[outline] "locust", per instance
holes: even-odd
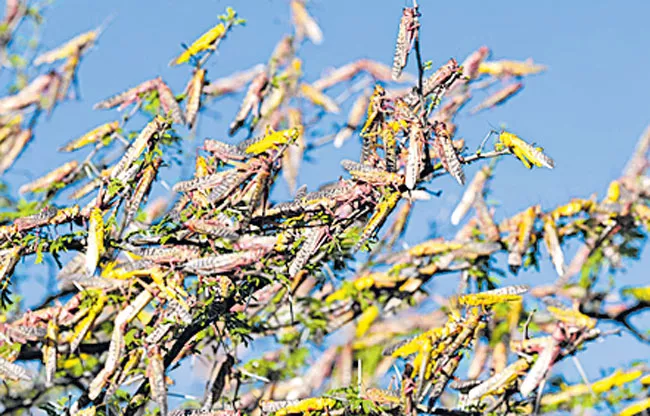
[[[322,43],[323,35],[321,30],[317,23],[307,11],[303,0],[291,0],[291,10],[292,20],[296,30],[296,38],[301,39],[305,36],[309,38],[311,42],[318,45],[318,44]]]
[[[270,158],[264,155],[251,159],[246,163],[238,166],[235,177],[241,178],[234,183],[234,189],[240,185],[246,183],[244,188],[232,195],[232,190],[228,191],[228,202],[234,207],[242,203],[246,206],[247,215],[252,213],[258,207],[257,205],[262,201],[262,197],[266,195],[268,181],[275,171],[274,164],[277,160],[276,158]],[[227,181],[225,186],[231,186]],[[223,185],[219,187],[225,189]],[[245,223],[241,228],[245,228]],[[250,178],[252,179],[245,183]]]
[[[103,169],[98,176],[94,178],[85,184],[78,188],[70,195],[69,199],[74,200],[79,200],[86,196],[102,185],[110,176],[111,171],[114,167],[108,167],[110,168]]]
[[[149,193],[158,173],[158,170],[162,162],[162,158],[156,157],[143,171],[131,197],[127,202],[125,208],[124,227],[128,226],[135,217],[138,210]]]
[[[288,147],[283,154],[282,159],[282,168],[281,172],[292,193],[296,190],[298,173],[303,159],[306,146],[304,135],[304,129],[300,128],[300,133],[293,145]],[[287,120],[290,128],[298,128],[303,125],[302,116],[301,111],[295,108],[291,108],[287,110]]]
[[[223,223],[217,220],[201,219],[190,219],[184,223],[185,227],[186,227],[194,232],[211,236],[211,237],[222,238],[229,240],[236,240],[240,237],[237,228],[230,227]]]
[[[457,408],[461,410],[467,409],[476,404],[476,401],[470,401],[468,396],[469,391],[483,382],[482,380],[463,380],[455,379],[449,383],[449,387],[454,390],[458,390],[459,392]]]
[[[548,310],[558,321],[550,337],[543,338],[538,342],[529,342],[522,346],[539,352],[537,359],[518,389],[525,398],[539,385],[555,362],[573,351],[584,341],[593,339],[601,333],[593,327],[597,324],[595,320],[577,311],[549,305]]]
[[[502,104],[523,89],[523,83],[518,82],[516,83],[510,84],[504,87],[488,97],[482,102],[471,110],[469,114],[475,114],[485,109],[488,109]]]
[[[560,392],[553,394],[546,394],[541,398],[541,406],[557,406],[567,402],[574,398],[591,394],[592,390],[596,394],[601,394],[610,391],[616,387],[621,387],[638,379],[643,373],[639,370],[632,370],[625,373],[619,369],[608,376],[593,382],[589,385],[585,384],[577,384],[565,387]]]
[[[167,84],[159,77],[155,79],[156,85],[156,90],[158,93],[160,104],[166,116],[170,115],[173,122],[179,124],[185,124],[185,121],[183,113],[173,93]]]
[[[63,73],[56,84],[56,95],[53,94],[49,100],[53,101],[47,106],[53,106],[56,101],[62,101],[68,98],[68,92],[75,78],[79,64],[80,64],[81,54],[77,52],[70,55],[67,59],[62,69]]]
[[[188,261],[182,267],[183,270],[190,273],[205,275],[216,274],[228,272],[236,268],[252,264],[260,260],[262,254],[261,250],[251,250],[253,251],[231,253],[199,258]]]
[[[203,176],[197,177],[193,179],[179,182],[173,185],[172,189],[176,192],[187,192],[195,190],[203,190],[213,188],[225,181],[230,177],[237,174],[237,170],[227,170]]]
[[[221,96],[233,93],[243,88],[257,77],[261,72],[265,71],[264,65],[258,64],[251,68],[243,71],[237,72],[225,78],[221,78],[213,81],[203,87],[203,93],[212,97],[221,97]]]
[[[128,173],[131,166],[140,156],[144,151],[147,146],[151,146],[156,140],[159,140],[161,135],[169,128],[169,124],[161,116],[156,116],[152,121],[147,124],[128,148],[116,165],[112,169],[108,178],[117,179],[124,183],[129,177]]]
[[[342,167],[349,172],[354,179],[374,185],[391,185],[397,188],[405,182],[403,176],[356,162],[345,159],[341,161]]]
[[[53,219],[54,219],[58,211],[56,207],[51,206],[43,208],[40,212],[29,216],[17,218],[14,222],[14,224],[16,231],[20,232],[47,225]]]
[[[206,176],[213,172],[206,158],[198,154],[196,160],[195,165],[195,169],[194,176],[197,178]]]
[[[57,350],[59,331],[59,327],[56,319],[51,319],[48,323],[47,330],[42,352],[43,352],[43,360],[45,367],[46,384],[50,386],[53,385],[57,364]]]
[[[102,312],[108,297],[100,290],[97,290],[88,292],[94,302],[91,305],[88,309],[83,319],[75,325],[72,336],[70,340],[70,349],[72,352],[76,351],[78,347],[90,331],[100,313]]]
[[[32,138],[32,129],[25,129],[14,135],[6,140],[8,147],[7,151],[5,152],[0,160],[0,175],[10,168],[17,159],[25,147]]]
[[[104,227],[103,214],[100,208],[96,207],[91,211],[87,241],[85,267],[87,274],[93,275],[100,259],[105,250],[104,245]]]
[[[213,188],[211,193],[208,197],[208,202],[214,205],[231,196],[231,193],[237,188],[253,174],[250,170],[244,171],[237,171],[226,178],[215,187]]]
[[[366,308],[359,317],[355,333],[357,338],[363,337],[368,331],[372,325],[376,320],[379,317],[380,311],[379,307],[375,304],[373,304]]]
[[[119,127],[119,121],[115,121],[113,122],[106,123],[99,126],[75,140],[69,142],[60,148],[59,151],[64,152],[71,152],[82,148],[88,145],[100,142],[105,138],[112,135],[118,131]]]
[[[650,407],[650,398],[646,398],[637,401],[625,407],[617,416],[634,416],[645,413]]]
[[[299,249],[289,267],[289,276],[292,278],[296,276],[299,271],[303,269],[310,259],[313,254],[317,252],[320,247],[324,242],[328,234],[328,229],[325,225],[320,227],[315,227],[311,229],[306,229],[304,233],[305,239]]]
[[[158,246],[146,248],[139,248],[133,247],[128,250],[141,258],[157,263],[182,263],[188,260],[199,257],[199,249],[193,246],[171,245],[166,246]]]
[[[502,371],[494,375],[469,391],[467,396],[470,401],[478,400],[488,395],[499,394],[509,388],[515,383],[519,376],[529,369],[532,363],[526,358],[521,358],[507,367]]]
[[[93,109],[110,109],[119,106],[118,111],[122,110],[134,102],[140,102],[142,96],[158,88],[159,78],[148,80],[122,93],[110,97],[94,105]]]
[[[203,34],[188,47],[176,58],[171,61],[169,65],[174,66],[188,62],[193,56],[198,54],[207,50],[214,50],[217,48],[218,44],[225,36],[229,28],[224,23],[220,23],[215,26]]]
[[[524,379],[519,389],[521,393],[524,397],[528,396],[539,384],[544,378],[559,355],[561,351],[560,343],[563,339],[557,333],[562,331],[556,330],[551,338],[549,338],[545,346],[538,356],[535,362]]]
[[[577,310],[567,309],[561,307],[553,306],[548,306],[548,310],[554,317],[556,319],[568,325],[574,326],[580,328],[593,329],[598,321],[588,316],[583,314]]]
[[[176,326],[180,323],[188,325],[191,323],[192,319],[191,315],[180,302],[175,301],[173,298],[169,298],[166,303],[167,307],[164,312],[159,325],[145,338],[145,344],[154,345],[160,342],[173,326]]]
[[[405,129],[412,123],[421,123],[418,117],[411,107],[407,103],[404,99],[397,97],[392,98],[393,106],[393,111],[392,116],[393,120],[396,125],[395,130],[398,127]]]
[[[152,294],[146,290],[138,294],[132,302],[119,312],[114,321],[115,325],[112,334],[107,357],[103,368],[90,383],[88,390],[88,397],[92,400],[98,397],[108,380],[115,372],[125,347],[124,335],[128,324],[142,311],[153,298]]]
[[[74,38],[57,48],[41,54],[34,59],[34,65],[50,64],[62,59],[67,59],[75,54],[79,54],[92,47],[94,43],[97,39],[101,31],[100,29],[90,31],[86,32]]]
[[[6,0],[5,11],[2,23],[10,29],[15,23],[15,22],[21,18],[24,12],[24,4],[21,4],[20,0]],[[5,47],[5,43],[9,41],[4,39],[2,40],[3,48]]]
[[[110,397],[114,395],[116,390],[122,385],[123,385],[130,373],[137,369],[144,354],[144,348],[136,348],[138,349],[131,350],[127,357],[124,358],[120,367],[112,379],[109,386],[108,386],[104,397]]]
[[[226,380],[231,377],[230,375],[232,371],[235,361],[234,357],[229,354],[222,359],[215,361],[210,377],[210,382],[206,385],[206,389],[204,395],[202,409],[206,411],[210,410],[215,402],[220,398],[225,387]]]
[[[399,275],[394,276],[384,273],[379,272],[375,273],[370,273],[362,276],[352,282],[352,292],[357,292],[372,289],[378,290],[383,289],[392,289],[396,287],[406,279],[406,277]],[[351,293],[350,288],[345,287],[327,296],[326,301],[328,304],[345,299]]]
[[[242,142],[238,145],[238,149],[248,154],[257,155],[268,152],[268,151],[277,149],[279,146],[293,143],[298,138],[302,131],[302,127],[295,127],[290,129],[278,131],[268,130],[265,135],[246,140]]]
[[[434,100],[439,101],[452,84],[462,76],[462,70],[455,59],[451,58],[449,61],[438,69],[431,75],[423,81],[422,94],[425,98],[434,93]],[[412,91],[404,97],[404,101],[412,108],[415,108],[419,103],[419,97],[417,91]]]
[[[650,287],[626,287],[621,290],[622,295],[631,296],[641,301],[650,303]]]
[[[367,110],[367,115],[366,120],[361,130],[361,136],[371,138],[378,134],[380,128],[384,118],[386,96],[386,92],[384,88],[378,84],[377,84],[370,99]]]
[[[271,251],[275,245],[277,240],[276,236],[271,235],[269,236],[261,236],[253,235],[247,234],[249,235],[242,235],[238,240],[233,243],[233,248],[236,250],[246,251],[255,250],[261,250],[262,252],[267,253]]]
[[[286,416],[292,414],[301,414],[310,413],[316,411],[326,411],[329,409],[334,407],[337,403],[336,399],[326,398],[306,398],[294,404],[291,404],[276,411],[275,416]]]
[[[66,276],[76,274],[82,272],[85,261],[85,256],[82,252],[73,257],[70,261],[63,266],[57,275],[57,279],[61,279]]]
[[[0,116],[0,144],[14,134],[20,131],[20,126],[23,121],[23,117],[22,113]]]
[[[403,236],[406,229],[406,226],[410,218],[413,208],[413,201],[407,199],[403,204],[400,210],[397,212],[396,217],[383,238],[384,243],[390,248],[394,247],[398,239]]]
[[[359,61],[355,61],[342,66],[335,69],[314,82],[312,86],[317,89],[322,91],[330,88],[340,83],[354,78],[362,69]]]
[[[24,185],[19,188],[19,193],[23,194],[39,192],[47,190],[55,186],[60,182],[64,182],[78,167],[78,162],[75,160],[68,162],[45,175],[37,179],[30,183]]]
[[[453,356],[449,355],[449,349],[457,343],[452,341],[453,338],[442,338],[438,340],[432,340],[425,338],[413,363],[413,370],[411,377],[418,377],[418,382],[416,388],[421,400],[425,395],[425,391],[422,387],[435,375],[437,380],[434,385],[434,389],[430,395],[430,400],[435,401],[441,392],[440,384],[443,384],[442,390],[456,369],[460,356]],[[456,334],[456,339],[463,338],[458,343],[458,347],[463,343],[466,338],[466,328]]]
[[[367,59],[362,59],[358,61],[358,63],[360,69],[366,72],[373,78],[378,81],[386,82],[393,81],[391,75],[391,68],[379,62]],[[402,74],[397,81],[400,82],[412,82],[416,79],[414,77],[406,74]]]
[[[516,228],[513,232],[509,244],[508,264],[511,270],[514,273],[522,266],[524,253],[528,250],[533,237],[533,230],[537,216],[541,210],[539,205],[530,207],[520,215],[516,224]]]
[[[451,254],[454,260],[468,260],[474,262],[478,257],[488,256],[502,249],[501,244],[496,242],[489,242],[475,242],[465,243],[462,248],[455,250]]]
[[[229,135],[232,136],[243,126],[249,114],[253,112],[254,117],[259,117],[260,115],[262,100],[268,93],[269,78],[267,72],[260,72],[253,80],[250,85],[235,117],[229,127]]]
[[[376,388],[367,388],[362,397],[367,400],[369,400],[376,404],[388,409],[398,407],[401,405],[401,399],[398,392],[396,392],[389,390],[384,390]]]
[[[438,255],[462,248],[464,244],[460,242],[452,241],[445,241],[441,238],[437,239],[429,240],[409,248],[407,252],[408,256],[419,257]],[[397,259],[390,259],[388,263],[394,263]]]
[[[80,215],[80,209],[78,205],[72,205],[72,206],[60,209],[58,209],[54,217],[49,220],[49,225],[58,225],[70,222],[76,220]]]
[[[369,98],[367,95],[363,94],[358,97],[352,105],[346,124],[339,130],[334,138],[333,143],[336,148],[342,147],[345,141],[347,141],[360,126],[367,106]]]
[[[35,104],[40,104],[41,99],[47,92],[52,90],[59,76],[54,70],[38,76],[16,94],[0,98],[0,115],[8,114],[18,110],[21,110]]]
[[[319,90],[315,88],[310,84],[302,83],[300,86],[300,91],[301,95],[311,102],[314,106],[321,107],[325,111],[329,113],[336,114],[340,113],[340,109],[338,105],[333,99],[329,97]]]
[[[11,240],[14,236],[18,234],[17,226],[14,224],[10,225],[4,225],[0,226],[0,242],[3,242]]]
[[[454,390],[456,390],[462,393],[467,393],[473,388],[482,383],[482,380],[463,380],[457,379],[449,383],[449,387]]]
[[[473,205],[474,205],[475,210],[479,228],[488,241],[498,241],[500,238],[500,233],[498,228],[494,221],[492,213],[488,207],[483,196],[481,195],[476,198]]]
[[[204,149],[210,152],[216,156],[220,160],[229,163],[233,161],[241,161],[246,159],[250,156],[236,146],[216,140],[210,139],[205,139],[204,144]]]
[[[268,197],[270,179],[273,174],[272,162],[262,165],[262,168],[258,170],[255,176],[243,190],[242,193],[242,198],[244,199],[246,206],[244,215],[245,217],[241,224],[242,229],[243,228],[247,227],[250,220],[255,211],[259,209],[263,211],[263,207],[266,206],[266,201]],[[234,206],[237,202],[236,200],[233,203]]]
[[[579,214],[583,212],[591,213],[596,207],[596,203],[592,200],[588,200],[584,199],[574,198],[567,204],[560,206],[555,209],[549,214],[554,221],[557,221],[562,218],[571,217]]]
[[[544,234],[543,238],[548,252],[551,257],[552,262],[558,275],[559,276],[563,276],[566,268],[564,254],[561,245],[556,224],[552,216],[548,215],[544,217],[543,224],[544,224],[543,229]]]
[[[512,153],[523,163],[526,168],[530,169],[532,166],[545,167],[549,169],[553,169],[555,165],[554,161],[550,157],[543,153],[543,149],[529,144],[517,136],[508,132],[504,131],[499,134],[499,142],[496,147],[508,149]]]
[[[340,83],[350,80],[362,72],[366,72],[370,75],[377,81],[387,82],[392,80],[391,75],[392,69],[378,62],[366,59],[360,59],[337,68],[327,73],[311,85],[318,90],[326,90]],[[413,77],[403,74],[397,82],[408,82],[413,81]]]
[[[275,84],[271,84],[264,92],[264,98],[261,103],[259,109],[259,117],[253,118],[248,129],[253,131],[258,125],[269,126],[273,126],[277,124],[281,116],[279,110],[283,103],[287,101],[288,96],[294,94],[297,87],[298,80],[301,74],[302,62],[299,58],[294,58],[284,71],[273,79],[280,80]]]
[[[198,113],[201,107],[201,97],[203,92],[206,74],[206,69],[196,69],[187,89],[187,101],[185,105],[185,119],[190,129],[194,126]]]
[[[332,188],[330,188],[308,193],[289,202],[284,202],[277,205],[266,210],[265,217],[287,216],[300,214],[308,212],[319,212],[324,210],[330,212],[337,207],[342,207],[345,203],[359,196],[364,196],[372,193],[366,186],[354,186],[354,184],[346,181],[336,183]]]
[[[0,307],[5,308],[8,303],[11,303],[8,296],[11,293],[8,287],[16,265],[20,259],[22,247],[20,246],[14,246],[14,247],[5,249],[0,251]]]
[[[400,342],[384,350],[383,355],[389,355],[395,357],[405,358],[417,353],[421,349],[425,342],[428,342],[433,345],[437,343],[442,339],[449,335],[445,333],[445,328],[434,328],[411,338]]]
[[[43,95],[40,104],[43,110],[47,111],[49,117],[56,106],[57,102],[61,101],[65,99],[65,95],[63,95],[63,88],[69,88],[71,81],[70,72],[62,74],[56,73],[55,74]],[[67,85],[64,86],[64,78]],[[74,65],[74,61],[70,63]],[[73,66],[68,64],[65,66]],[[77,68],[72,68],[73,71]],[[74,76],[74,73],[71,75]]]
[[[480,169],[476,174],[461,197],[461,200],[452,213],[451,218],[451,223],[454,225],[458,225],[463,217],[464,217],[478,198],[482,199],[485,186],[488,180],[492,176],[491,168],[486,166]]]
[[[452,143],[450,134],[444,122],[436,122],[433,127],[436,138],[434,142],[434,146],[445,170],[451,174],[461,186],[465,184],[465,175],[462,168],[461,159],[457,153]]]
[[[279,67],[286,65],[295,54],[296,49],[295,44],[296,38],[294,34],[283,36],[274,48],[268,62],[269,74],[276,74]]]
[[[481,330],[485,327],[484,314],[481,312],[474,310],[462,321],[460,330],[453,338],[448,339],[452,341],[441,350],[442,357],[440,359],[436,364],[435,368],[444,368],[455,355],[462,349],[467,348],[470,343],[476,338]]]
[[[519,340],[510,340],[510,349],[514,352],[520,354],[526,354],[539,353],[544,350],[547,345],[552,341],[552,336],[542,336],[544,337],[526,338]]]
[[[410,126],[407,162],[405,170],[405,185],[410,190],[414,190],[420,179],[421,174],[424,167],[423,159],[424,157],[424,149],[426,142],[425,133],[420,125],[415,123]]]
[[[137,276],[149,276],[152,268],[154,268],[156,264],[152,261],[147,259],[141,259],[132,262],[128,262],[117,264],[114,261],[109,263],[103,268],[101,276],[105,278],[123,280],[127,280]]]
[[[30,372],[22,367],[9,361],[2,357],[0,357],[0,378],[7,380],[21,380],[29,382],[33,380],[35,376]]]
[[[168,414],[167,397],[165,374],[165,368],[162,355],[159,346],[155,345],[147,347],[147,354],[149,362],[147,368],[147,375],[149,380],[149,384],[151,388],[151,394],[153,399],[159,407],[161,416],[165,416]]]
[[[539,64],[535,64],[531,59],[522,62],[520,61],[511,61],[507,60],[497,61],[481,62],[478,68],[478,73],[483,74],[487,74],[498,77],[507,76],[513,76],[518,77],[535,74],[545,71],[547,67]]]
[[[459,304],[471,306],[488,306],[504,302],[521,301],[521,295],[525,293],[529,290],[529,287],[525,285],[515,285],[513,286],[506,286],[498,289],[490,290],[468,295],[460,296],[458,299]]]
[[[438,398],[440,397],[447,386],[453,375],[457,369],[461,359],[462,359],[462,355],[458,355],[446,361],[445,365],[440,367],[440,372],[433,385],[433,387],[429,396],[429,403],[435,403]]]
[[[480,48],[475,51],[466,58],[461,65],[463,69],[464,75],[470,80],[477,78],[480,74],[479,69],[483,63],[484,60],[489,56],[490,52],[489,48],[485,46],[481,46]]]
[[[383,224],[394,209],[401,198],[401,194],[399,191],[387,193],[377,205],[373,214],[368,221],[362,231],[359,239],[352,250],[354,252],[363,246],[368,239],[372,237],[375,233]]]
[[[408,55],[413,46],[414,41],[418,38],[420,25],[418,19],[419,13],[416,7],[406,7],[403,10],[399,25],[391,75],[393,80],[398,80],[408,61]]]
[[[299,403],[299,400],[287,400],[277,401],[261,400],[260,405],[261,410],[265,413],[269,413],[276,412],[286,407],[290,406],[294,406]]]
[[[26,343],[29,341],[39,341],[44,339],[47,333],[47,329],[41,326],[28,325],[24,325],[14,322],[10,324],[2,323],[0,325],[0,340],[17,343]]]

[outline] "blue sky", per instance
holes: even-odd
[[[493,185],[493,198],[501,203],[497,214],[501,219],[537,202],[545,209],[577,196],[587,197],[596,191],[601,197],[610,181],[619,175],[640,134],[649,122],[647,96],[650,89],[650,55],[646,51],[650,33],[647,23],[650,2],[631,1],[621,8],[608,1],[540,2],[449,2],[420,0],[423,27],[421,37],[423,58],[439,66],[452,56],[460,60],[483,44],[491,48],[493,60],[503,58],[523,60],[529,57],[550,67],[546,73],[526,79],[524,91],[502,107],[471,117],[465,112],[457,119],[460,129],[457,135],[465,138],[470,148],[475,148],[491,126],[506,125],[526,139],[541,144],[556,161],[556,169],[527,171],[513,158],[500,162]],[[61,104],[50,121],[42,121],[36,130],[36,139],[6,177],[14,186],[28,181],[27,170],[35,177],[69,160],[70,155],[54,151],[63,143],[100,124],[115,119],[117,113],[91,110],[93,103],[160,74],[176,92],[181,92],[190,74],[190,67],[170,68],[167,63],[182,50],[180,44],[190,42],[215,23],[228,5],[235,8],[248,25],[235,29],[206,68],[211,80],[265,61],[281,36],[291,30],[287,0],[210,1],[126,0],[105,1],[69,0],[55,2],[47,10],[42,44],[48,49],[101,24],[110,14],[115,16],[93,51],[84,58],[80,73],[82,100]],[[307,43],[302,50],[307,80],[315,80],[324,69],[367,57],[390,64],[398,19],[405,1],[371,0],[313,0],[309,8],[322,27],[325,41],[320,47]],[[447,176],[436,183],[444,195],[419,205],[406,241],[413,243],[427,237],[429,221],[438,220],[437,231],[447,236],[456,232],[447,219],[463,189]],[[592,346],[581,356],[591,378],[595,378],[606,357],[606,365],[618,365],[632,358],[650,357],[650,349],[625,336]],[[302,171],[300,181],[311,185],[342,174],[337,161],[358,155],[358,145],[349,142],[341,151],[328,147],[318,151]],[[235,112],[239,96],[214,102],[208,106],[217,117],[202,116],[198,137],[226,138],[227,125]],[[620,285],[647,283],[648,255],[630,267],[628,273],[615,276]],[[552,281],[555,277],[549,262],[545,258],[540,274],[526,274],[511,281]],[[570,362],[563,364],[572,379],[578,376]],[[136,130],[145,120],[139,118],[130,127]],[[280,187],[276,197],[286,197],[286,188]],[[337,124],[344,121],[345,115],[330,120]],[[469,178],[478,167],[468,169]],[[414,72],[413,59],[407,70]],[[624,349],[626,354],[611,354]]]

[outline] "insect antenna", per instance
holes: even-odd
[[[476,152],[477,154],[481,154],[484,148],[487,141],[493,134],[498,133],[493,129],[488,132],[488,133],[483,139],[480,144]]]

